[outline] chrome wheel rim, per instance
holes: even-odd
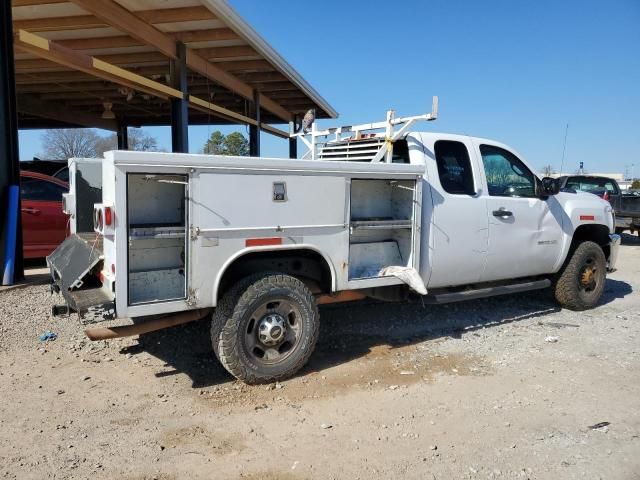
[[[598,287],[600,280],[600,273],[596,263],[596,259],[593,257],[588,257],[580,271],[578,280],[580,290],[586,293],[591,293]]]
[[[244,345],[246,353],[256,362],[265,365],[274,365],[288,358],[298,345],[301,336],[302,324],[302,317],[297,306],[285,298],[269,300],[261,304],[250,314],[244,334]]]

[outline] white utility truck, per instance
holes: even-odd
[[[420,295],[425,303],[443,303],[552,287],[561,306],[577,310],[595,307],[604,289],[606,270],[613,270],[621,237],[614,234],[614,218],[610,204],[594,195],[580,192],[559,192],[559,184],[551,178],[540,179],[518,153],[500,142],[461,135],[408,132],[415,121],[435,119],[435,110],[429,115],[395,119],[391,111],[384,122],[332,129],[293,133],[311,148],[301,160],[119,151],[108,152],[103,161],[102,202],[94,206],[95,240],[73,234],[48,258],[54,289],[65,297],[65,311],[76,311],[83,323],[122,319],[134,324],[86,330],[91,339],[139,334],[211,315],[212,349],[230,374],[248,383],[272,382],[292,375],[307,362],[319,335],[318,304],[371,297],[396,302]]]

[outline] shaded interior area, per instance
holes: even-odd
[[[416,185],[415,181],[375,180],[351,180],[350,215],[349,280],[378,277],[382,268],[390,266],[411,266],[413,257],[414,213],[414,196]]]
[[[129,305],[186,299],[186,261],[187,249],[186,226],[187,219],[186,206],[187,176],[177,175],[129,174],[127,178],[127,194],[128,262],[128,301]]]

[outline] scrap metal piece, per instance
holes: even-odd
[[[59,287],[62,292],[79,288],[83,285],[83,279],[95,266],[99,262],[104,258],[101,248],[98,248],[97,239],[91,244],[75,233],[65,239],[55,251],[47,257],[47,263],[54,281]]]

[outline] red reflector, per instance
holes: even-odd
[[[246,239],[245,243],[246,247],[261,246],[278,245],[282,245],[282,237],[271,237],[269,238],[252,238]]]
[[[595,220],[595,217],[592,215],[581,215],[580,218],[580,220],[591,220],[591,221]]]
[[[115,264],[111,264],[111,270],[114,275],[115,273]]]
[[[112,211],[110,207],[105,207],[104,215],[104,219],[105,225],[106,225],[110,226],[112,223]]]

